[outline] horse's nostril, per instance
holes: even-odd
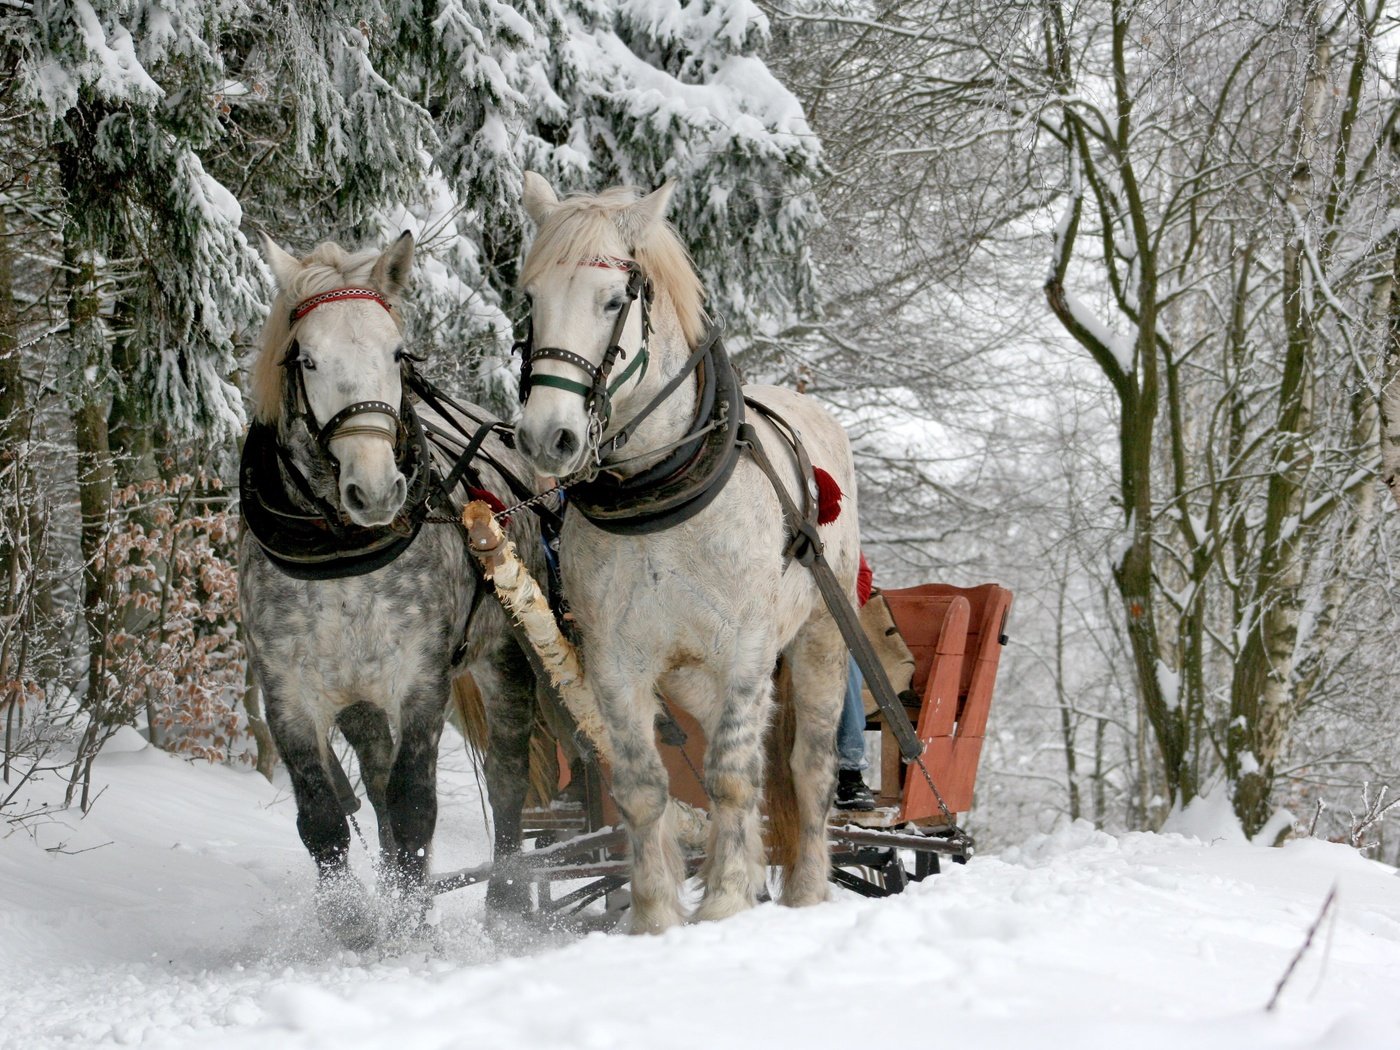
[[[570,456],[579,449],[579,441],[577,435],[569,428],[560,428],[553,436],[552,446],[555,453],[561,457]]]
[[[394,493],[394,498],[396,505],[402,506],[406,499],[407,491],[406,480],[401,474],[395,482]]]
[[[363,512],[367,508],[367,503],[361,490],[358,485],[351,483],[346,486],[344,495],[345,501],[349,509],[359,512]]]

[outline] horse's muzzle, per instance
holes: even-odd
[[[578,432],[569,426],[545,427],[550,432],[541,440],[537,438],[534,429],[518,426],[516,433],[517,447],[538,473],[552,477],[564,477],[578,469],[583,444]]]
[[[407,482],[402,473],[396,473],[389,485],[379,490],[349,480],[342,484],[342,503],[351,520],[364,527],[375,527],[387,525],[393,522],[403,507],[407,496]]]

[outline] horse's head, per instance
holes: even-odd
[[[682,297],[694,301],[694,312],[700,316],[700,291],[687,257],[663,216],[673,188],[670,182],[643,198],[628,190],[612,190],[595,197],[573,197],[561,202],[543,176],[525,173],[523,204],[539,228],[522,273],[522,287],[531,300],[531,342],[521,394],[524,408],[516,428],[518,449],[538,472],[561,478],[581,470],[595,453],[611,407],[615,418],[637,391],[643,377],[644,309],[632,308],[646,281],[655,280],[669,304]],[[685,288],[684,297],[662,282],[671,271]]]
[[[405,436],[399,415],[403,397],[401,367],[403,337],[396,306],[412,264],[413,238],[405,232],[384,253],[347,254],[334,244],[325,244],[300,261],[265,237],[265,255],[280,287],[254,380],[258,419],[281,424],[285,434],[304,422],[308,435],[298,435],[308,456],[328,458],[342,508],[354,523],[368,527],[390,524],[404,505],[408,484],[396,461]]]

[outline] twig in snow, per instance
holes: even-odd
[[[66,843],[61,843],[52,847],[45,847],[45,852],[56,854],[75,856],[84,853],[106,847],[114,844],[114,839],[94,846],[72,850],[68,849]]]
[[[1338,887],[1334,884],[1324,901],[1320,911],[1308,930],[1304,942],[1293,957],[1277,985],[1266,1007],[1267,1013],[1274,1010],[1286,984],[1312,943],[1317,931],[1335,900]]]
[[[1314,838],[1319,819],[1326,808],[1326,804],[1324,800],[1319,798],[1316,803],[1316,808],[1309,826],[1307,833],[1307,837]]]
[[[1370,782],[1363,782],[1363,812],[1359,815],[1354,813],[1348,837],[1349,844],[1360,851],[1372,848],[1365,841],[1366,832],[1385,817],[1389,811],[1400,805],[1400,795],[1393,799],[1388,803],[1384,802],[1389,787],[1383,784],[1373,800],[1370,793]]]

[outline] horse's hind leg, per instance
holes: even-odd
[[[720,704],[717,718],[708,719],[705,764],[705,786],[711,802],[708,852],[701,874],[705,887],[703,900],[694,917],[700,921],[725,918],[755,905],[764,886],[765,860],[759,822],[759,806],[763,774],[763,736],[772,688],[771,674],[766,666],[761,674],[731,686]]]
[[[366,792],[376,816],[381,854],[386,859],[393,857],[395,845],[387,802],[387,786],[394,758],[394,747],[388,717],[382,709],[361,701],[341,711],[336,723],[357,755]]]
[[[782,903],[793,907],[818,903],[827,899],[830,862],[826,825],[835,783],[835,735],[843,699],[848,654],[838,627],[829,616],[820,615],[803,626],[787,651],[795,710],[795,730],[790,760],[797,819],[795,854],[784,876]]]
[[[632,853],[632,913],[630,927],[632,933],[658,932],[682,923],[685,917],[679,897],[685,873],[676,833],[672,825],[668,775],[657,749],[654,733],[656,707],[649,684],[645,689],[611,690],[599,683],[597,690],[613,751],[613,797],[626,822]]]
[[[493,816],[494,858],[504,870],[489,881],[486,897],[488,907],[521,914],[529,907],[529,883],[511,874],[509,860],[521,849],[521,816],[529,785],[529,747],[535,712],[534,679],[524,655],[513,641],[501,646],[488,660],[474,663],[471,670],[480,687],[487,712],[488,742],[484,761],[488,794]]]

